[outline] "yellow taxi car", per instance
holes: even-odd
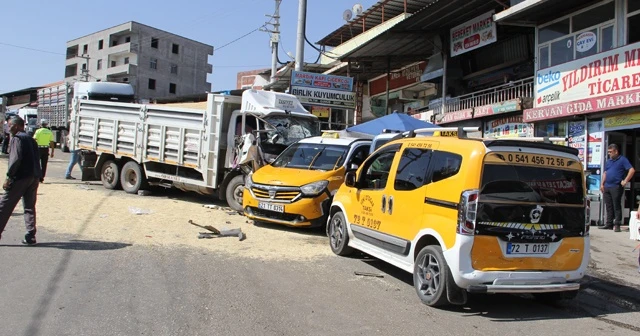
[[[351,137],[341,137],[338,133],[328,132],[320,136],[307,138],[294,143],[284,151],[269,165],[263,166],[254,173],[247,176],[243,196],[243,210],[248,218],[259,221],[298,227],[317,227],[326,224],[330,204],[333,196],[343,182],[347,168],[354,169],[365,160],[370,148],[371,140]]]
[[[357,249],[413,274],[414,286],[419,297],[426,305],[465,304],[468,292],[489,293],[530,293],[543,300],[559,300],[575,297],[589,260],[589,204],[585,194],[583,168],[576,149],[553,144],[548,139],[526,138],[515,140],[477,139],[466,138],[465,129],[457,129],[457,136],[415,136],[428,131],[418,130],[386,144],[369,156],[356,172],[347,172],[345,183],[333,197],[327,229],[331,248],[335,254],[346,255]]]

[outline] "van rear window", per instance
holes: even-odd
[[[502,164],[485,164],[482,176],[482,187],[480,191],[480,202],[503,201],[509,201],[564,204],[584,204],[582,175],[579,171],[554,168],[546,168],[535,166],[507,165]]]

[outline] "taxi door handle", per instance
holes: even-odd
[[[382,195],[382,202],[381,209],[382,213],[385,213],[386,209],[386,196],[384,195]]]
[[[388,210],[387,212],[388,214],[392,214],[393,204],[393,196],[389,196],[388,201]]]

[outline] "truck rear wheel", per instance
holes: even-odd
[[[239,175],[232,178],[227,185],[226,190],[226,199],[229,206],[234,210],[239,211],[243,211],[243,204],[244,180],[244,175]]]
[[[120,176],[120,180],[123,190],[128,193],[132,194],[136,194],[140,189],[144,189],[146,186],[146,177],[143,169],[141,165],[134,161],[129,161],[123,166],[122,171]]]
[[[101,180],[104,187],[111,190],[120,189],[121,186],[120,181],[120,168],[114,160],[108,160],[102,165],[101,170]]]

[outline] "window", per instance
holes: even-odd
[[[173,74],[178,74],[178,65],[176,64],[171,64],[170,71]]]
[[[156,88],[156,81],[157,80],[149,78],[151,79],[148,80],[148,89],[153,90],[157,89]]]
[[[122,79],[122,83],[123,82],[125,83],[129,81],[128,77],[126,77]]]
[[[384,189],[386,185],[395,154],[401,146],[397,145],[395,146],[391,146],[387,149],[366,161],[361,174],[360,180],[358,184],[360,188],[369,189]]]
[[[170,83],[169,86],[169,92],[172,94],[176,94],[177,85],[174,83]]]
[[[627,3],[627,12],[630,13],[640,10],[640,0],[628,0]]]
[[[615,1],[608,1],[607,3],[572,14],[556,22],[549,24],[538,29],[538,67],[542,69],[596,54],[616,47],[615,30]]]
[[[630,16],[627,20],[627,30],[628,44],[631,44],[640,41],[640,15],[633,15],[635,16]]]
[[[355,165],[359,166],[363,163],[367,156],[369,152],[370,146],[369,144],[365,145],[362,145],[356,148],[353,152],[348,162],[347,163],[347,169],[351,169],[351,165]]]
[[[99,40],[98,43],[98,50],[102,50],[104,46],[104,40]]]
[[[173,45],[172,43],[172,53],[175,54],[179,54],[179,45],[174,43]]]
[[[97,61],[97,70],[101,70],[102,66],[102,60],[100,59],[98,60]]]
[[[86,70],[87,68],[87,64],[85,63],[86,64],[82,64],[82,70]]]
[[[113,44],[110,46],[114,47],[112,46],[117,46],[118,44],[118,40],[113,40],[112,43]]]
[[[111,61],[111,67],[115,67],[117,65],[116,61]]]
[[[125,57],[124,60],[124,64],[129,64],[129,57]]]
[[[152,38],[151,41],[151,48],[159,49],[158,48],[158,38]]]
[[[538,123],[536,124],[535,137],[565,137],[568,135],[567,130],[567,121],[561,121],[557,122]]]
[[[157,65],[158,61],[156,58],[151,58],[150,61],[150,68],[153,69],[157,69]]]
[[[461,165],[462,161],[462,157],[460,155],[448,152],[440,151],[435,151],[433,155],[432,165],[431,172],[431,179],[430,183],[434,183],[454,176],[459,172]]]
[[[125,39],[125,43],[129,43],[131,41],[131,37],[127,36]]]
[[[83,47],[83,54],[88,54],[88,46],[86,43]]]
[[[394,189],[403,191],[414,190],[426,184],[426,178],[432,151],[430,150],[414,148],[407,148],[404,151],[400,159],[396,173],[394,185]]]

